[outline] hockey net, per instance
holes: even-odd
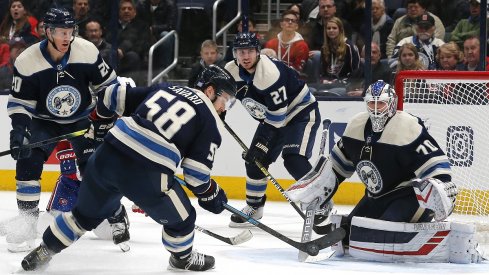
[[[396,77],[395,85],[398,96],[398,108],[406,111],[421,118],[430,133],[447,155],[452,166],[453,175],[452,179],[459,189],[456,206],[451,219],[475,223],[479,232],[489,232],[489,104],[489,72],[441,71],[402,71]],[[489,244],[489,239],[484,235],[484,242]]]

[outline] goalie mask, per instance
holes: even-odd
[[[213,86],[216,94],[216,98],[211,102],[214,102],[219,97],[224,97],[222,93],[226,93],[229,97],[226,97],[226,110],[228,110],[233,106],[235,102],[236,92],[236,83],[234,79],[227,70],[215,65],[210,65],[209,67],[205,68],[199,76],[197,81],[195,87],[203,91],[209,86]]]
[[[388,84],[381,80],[379,80],[369,86],[366,92],[364,99],[370,118],[372,125],[372,130],[375,132],[382,132],[388,119],[393,116],[396,112],[397,104],[397,96],[394,89]]]

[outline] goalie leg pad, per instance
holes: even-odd
[[[443,182],[435,178],[430,178],[428,179],[413,181],[413,186],[416,196],[421,207],[432,210],[434,213],[434,217],[436,221],[442,221],[448,217],[452,212],[455,206],[456,195],[459,193],[455,185],[451,182]]]
[[[473,226],[447,222],[413,223],[392,222],[360,217],[353,217],[351,227],[349,252],[353,257],[370,261],[391,262],[440,262],[467,263],[474,262],[480,258],[476,250],[474,235],[475,230]]]
[[[323,157],[321,157],[313,168],[303,177],[287,189],[286,193],[291,200],[297,203],[308,204],[318,197],[322,197],[326,201],[330,200],[333,195],[336,191],[338,184],[336,176],[332,168],[332,161]]]
[[[70,178],[63,174],[61,174],[58,179],[55,186],[50,199],[46,208],[47,211],[56,210],[63,212],[71,211],[77,200],[78,196],[78,192],[80,185],[80,181],[75,179]]]
[[[332,230],[338,228],[347,221],[347,216],[335,214],[332,214],[330,218],[331,223],[332,227]],[[341,257],[345,255],[346,252],[347,254],[347,249],[345,246],[344,241],[341,241],[331,246],[331,248],[335,253],[334,255],[337,257]]]

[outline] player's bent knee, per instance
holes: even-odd
[[[351,225],[349,252],[353,257],[372,261],[387,262],[438,262],[467,263],[476,262],[480,261],[480,256],[476,250],[477,244],[475,240],[475,225],[446,222],[412,223],[393,222],[360,217],[353,217]]]
[[[87,231],[90,231],[96,228],[105,218],[96,218],[84,216],[84,215],[80,213],[77,208],[72,209],[72,213],[78,223],[80,227]]]

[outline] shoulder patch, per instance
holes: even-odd
[[[369,118],[368,113],[366,112],[361,112],[352,117],[348,123],[343,135],[354,139],[360,140],[364,140],[364,133],[365,125]]]
[[[18,57],[15,62],[15,67],[19,73],[23,76],[30,76],[38,72],[51,68],[51,66],[47,60],[43,56],[40,49],[40,42],[39,42],[32,45],[23,51]]]
[[[240,78],[239,73],[239,68],[236,64],[234,60],[231,60],[233,61],[229,61],[225,66],[225,69],[230,73],[235,80],[236,81],[244,81]]]
[[[403,146],[411,143],[419,137],[422,132],[422,125],[418,123],[418,118],[406,112],[402,111],[397,111],[396,115],[392,117],[390,121],[387,124],[383,132],[382,136],[379,140],[379,142],[391,144],[399,146]]]
[[[276,82],[277,82],[280,76],[280,71],[276,65],[268,56],[264,55],[260,55],[260,60],[256,68],[255,75],[253,80],[253,84],[257,89],[261,90],[265,90],[271,86]]]
[[[71,45],[70,57],[68,63],[85,63],[92,64],[96,62],[99,56],[99,52],[95,45],[91,42],[77,36],[73,41]]]

